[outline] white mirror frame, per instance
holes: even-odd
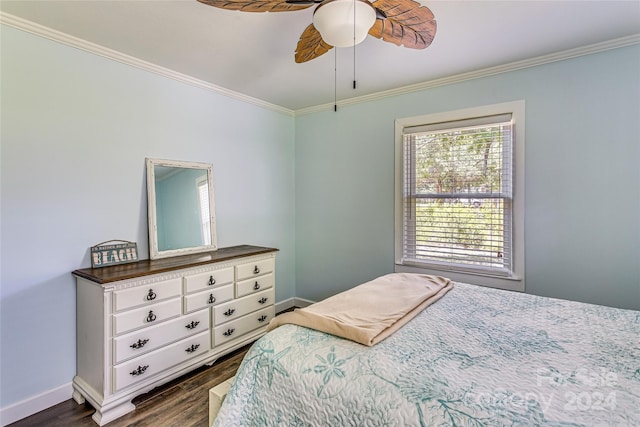
[[[149,246],[150,259],[157,259],[183,255],[207,252],[217,250],[217,238],[215,216],[214,190],[212,165],[204,163],[166,160],[147,158],[146,165],[148,212]],[[207,174],[207,183],[208,185],[211,245],[206,245],[166,250],[159,250],[158,240],[157,219],[155,166],[161,166],[179,168],[199,169],[206,170]]]

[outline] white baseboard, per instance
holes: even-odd
[[[21,401],[0,409],[0,425],[3,427],[16,421],[20,420],[36,413],[65,401],[71,398],[73,392],[72,383],[70,382],[56,388],[28,398]]]
[[[295,305],[293,306],[303,308],[315,303],[315,301],[299,298],[294,298],[295,302]]]
[[[301,308],[306,307],[314,303],[314,302],[309,300],[298,298],[289,298],[289,299],[279,302],[275,304],[275,310],[277,314],[285,310],[295,307]]]

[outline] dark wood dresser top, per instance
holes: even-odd
[[[126,264],[96,268],[91,268],[79,269],[72,272],[73,275],[101,284],[134,278],[186,268],[193,267],[245,257],[264,254],[279,251],[275,248],[244,245],[222,248],[215,251],[173,257],[154,260],[144,260]]]

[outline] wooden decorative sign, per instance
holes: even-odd
[[[120,240],[112,240],[103,242],[91,247],[91,260],[92,268],[128,263],[134,262],[138,260],[137,248],[137,244],[138,243]]]

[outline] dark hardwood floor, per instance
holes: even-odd
[[[123,427],[127,426],[144,427],[148,426],[161,427],[204,427],[208,425],[209,389],[234,375],[250,345],[248,345],[216,360],[215,365],[201,367],[146,394],[138,396],[132,400],[137,408],[132,412],[107,424],[108,427]],[[91,417],[95,411],[88,403],[79,406],[74,400],[70,399],[12,424],[9,427],[33,427],[37,426],[68,427],[97,427]]]

